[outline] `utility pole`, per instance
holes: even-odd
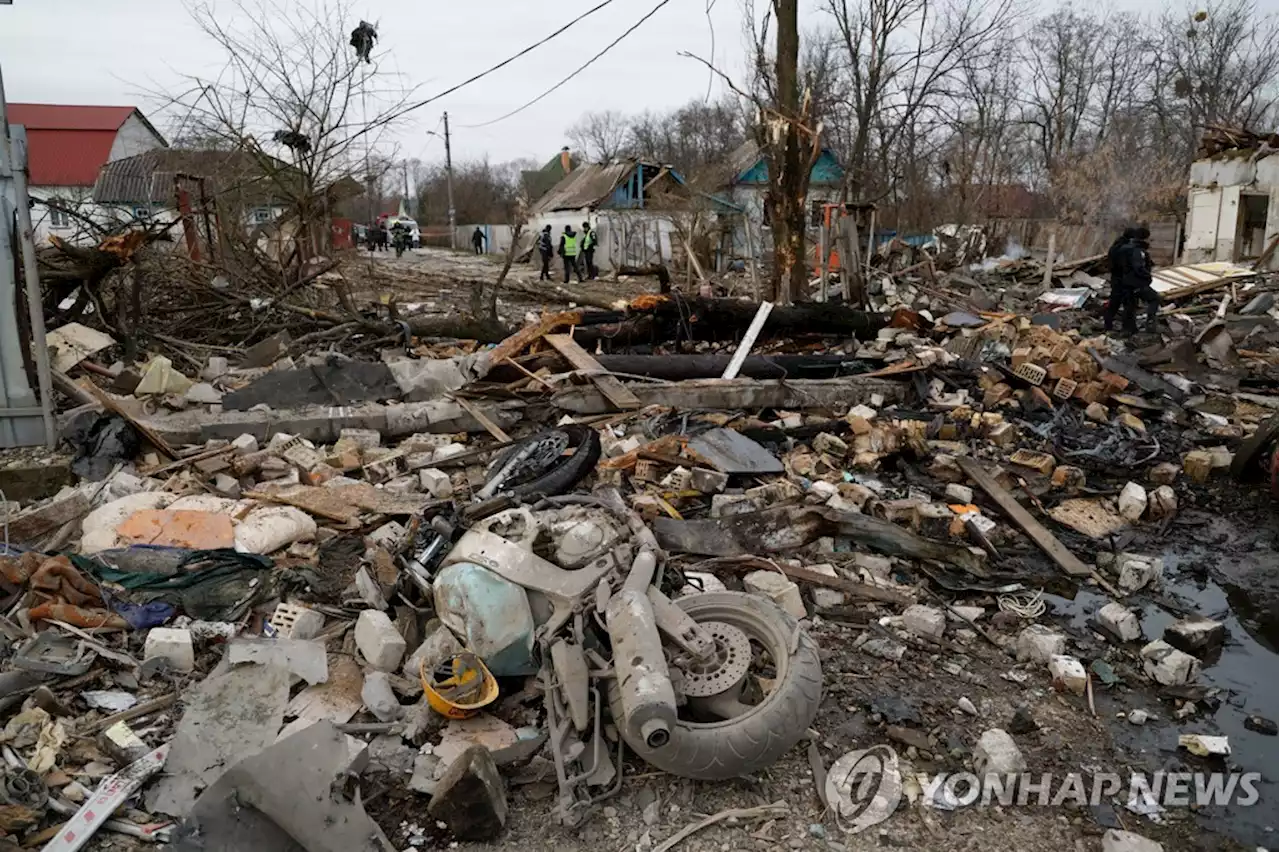
[[[453,175],[448,115],[446,110],[443,115],[444,140],[446,157],[446,171],[447,191],[448,219],[450,230],[450,245],[452,249],[456,249],[456,212],[454,204],[453,187]]]
[[[414,216],[410,200],[408,170],[408,162],[404,161],[402,164],[403,188],[403,194],[406,213],[411,216]]]

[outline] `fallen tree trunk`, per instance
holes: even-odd
[[[907,384],[891,380],[853,376],[839,379],[774,381],[746,380],[691,380],[678,383],[648,384],[633,381],[626,385],[644,405],[658,405],[680,410],[753,410],[765,408],[781,408],[791,410],[826,410],[843,413],[852,405],[869,402],[874,393],[882,396],[885,404],[904,400]],[[578,414],[598,414],[614,411],[613,405],[592,385],[569,387],[554,393],[551,404],[560,410]]]
[[[720,377],[732,359],[731,355],[602,355],[595,356],[600,365],[609,372],[673,381]],[[855,363],[848,355],[772,355],[747,357],[739,373],[740,378],[776,379],[791,378],[823,379],[855,374],[860,371],[845,366]],[[563,359],[549,353],[522,363],[530,372],[545,367],[554,371],[562,367]],[[513,381],[523,375],[513,367],[491,370],[490,378]],[[589,337],[580,327],[573,337],[580,345],[587,344]]]

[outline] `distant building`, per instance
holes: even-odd
[[[1276,134],[1269,137],[1257,137],[1249,146],[1225,148],[1195,161],[1190,168],[1187,211],[1182,256],[1183,263],[1254,260],[1262,256],[1280,231],[1280,155],[1277,151]],[[1273,248],[1268,265],[1268,269],[1277,269],[1276,253]]]
[[[597,233],[596,264],[603,269],[616,269],[623,266],[646,267],[670,262],[672,258],[672,217],[688,212],[693,194],[680,174],[670,167],[627,157],[609,164],[586,164],[573,169],[532,205],[529,219],[530,229],[535,233],[550,224],[556,242],[567,224],[579,233],[583,222],[590,222]]]
[[[541,199],[578,165],[568,147],[564,148],[541,168],[532,170],[522,170],[521,175],[522,187],[530,199]]]
[[[241,233],[258,232],[277,240],[283,226],[285,240],[296,236],[296,204],[309,195],[301,185],[302,176],[291,164],[252,151],[166,148],[152,150],[104,165],[98,176],[92,195],[101,216],[123,220],[134,219],[172,222],[174,237],[187,236],[179,223],[185,211],[195,227],[195,236],[206,243],[211,235],[219,241],[235,228]],[[360,185],[352,179],[343,179],[329,188],[327,201],[318,198],[315,203],[331,210],[343,199],[360,194]],[[309,235],[312,253],[323,252],[329,237],[324,233]]]
[[[729,208],[741,214],[731,232],[731,244],[721,247],[730,257],[747,258],[753,254],[758,258],[765,258],[772,250],[772,225],[765,202],[769,188],[769,163],[758,142],[748,141],[733,152],[721,167],[715,197],[728,203]],[[811,169],[809,187],[806,203],[810,213],[808,221],[811,228],[817,228],[821,223],[823,204],[840,200],[844,179],[844,171],[833,151],[823,148]],[[745,229],[749,227],[751,231],[750,240]]]
[[[166,148],[168,143],[137,108],[129,106],[92,106],[10,103],[8,107],[8,123],[25,126],[28,140],[29,195],[38,200],[59,199],[62,203],[60,209],[38,204],[32,210],[37,242],[55,234],[70,240],[83,231],[77,216],[95,218],[98,213],[92,201],[92,191],[102,167],[111,162],[131,157],[149,150]]]

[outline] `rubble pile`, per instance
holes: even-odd
[[[1038,724],[1026,707],[994,719],[997,691],[1054,693],[1060,705],[1096,721],[1099,693],[1163,689],[1164,717],[1195,718],[1221,701],[1196,684],[1227,628],[1194,611],[1155,634],[1133,613],[1139,602],[1161,597],[1168,574],[1161,554],[1138,549],[1211,493],[1274,472],[1277,339],[1272,281],[1241,275],[1172,299],[1167,334],[1125,339],[1102,334],[1078,301],[1018,295],[1046,277],[1031,260],[982,266],[983,240],[952,233],[922,274],[886,273],[872,293],[876,314],[836,305],[771,309],[716,296],[646,295],[619,309],[541,313],[499,344],[407,338],[385,342],[376,361],[294,345],[283,331],[245,350],[205,356],[196,372],[158,353],[106,365],[115,341],[68,324],[50,336],[61,388],[79,406],[65,413],[72,476],[50,496],[6,503],[0,577],[6,598],[3,740],[9,775],[30,795],[7,803],[0,832],[22,846],[77,850],[99,831],[175,843],[194,835],[229,848],[394,848],[501,836],[534,789],[556,822],[585,826],[639,774],[717,781],[769,768],[806,738],[815,774],[841,755],[828,740],[849,689],[824,677],[824,667],[852,654],[874,680],[927,670],[964,685],[953,715],[982,723],[955,744],[879,697],[856,747],[898,743],[894,773],[929,767],[991,776],[1041,770],[1024,751]],[[1044,591],[1067,583],[1100,597],[1089,636],[1080,638],[1047,611]],[[696,825],[770,818],[785,817],[786,807],[760,805]],[[1054,266],[1052,275],[1093,292],[1087,261]],[[1222,760],[1215,736],[1184,743],[1202,761]],[[1105,845],[1159,843],[1112,830]],[[644,826],[655,826],[662,809],[644,805]],[[809,836],[826,836],[820,807]],[[1119,714],[1142,725],[1148,710]]]

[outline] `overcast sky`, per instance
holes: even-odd
[[[616,109],[628,112],[674,107],[707,93],[708,73],[702,65],[678,55],[682,50],[711,58],[713,26],[716,64],[740,76],[744,53],[742,0],[674,0],[580,76],[526,112],[484,128],[467,127],[495,119],[543,92],[637,21],[657,0],[620,0],[582,21],[560,37],[492,75],[407,116],[395,135],[401,157],[442,160],[442,145],[427,132],[438,128],[441,110],[449,110],[456,159],[487,155],[495,162],[527,157],[545,162],[566,142],[564,130],[585,110]],[[12,0],[13,6],[0,5],[0,64],[10,102],[135,105],[151,116],[158,104],[145,93],[175,88],[182,73],[215,76],[223,61],[221,51],[195,26],[183,0]],[[437,93],[529,45],[595,4],[595,0],[566,4],[520,0],[473,0],[469,2],[361,0],[344,5],[349,15],[378,23],[383,69],[395,71],[407,86],[417,86],[418,100]],[[1123,0],[1106,7],[1148,11],[1163,6],[1158,0]],[[225,22],[234,25],[233,3],[213,0]],[[802,19],[802,29],[820,20],[810,12]]]

